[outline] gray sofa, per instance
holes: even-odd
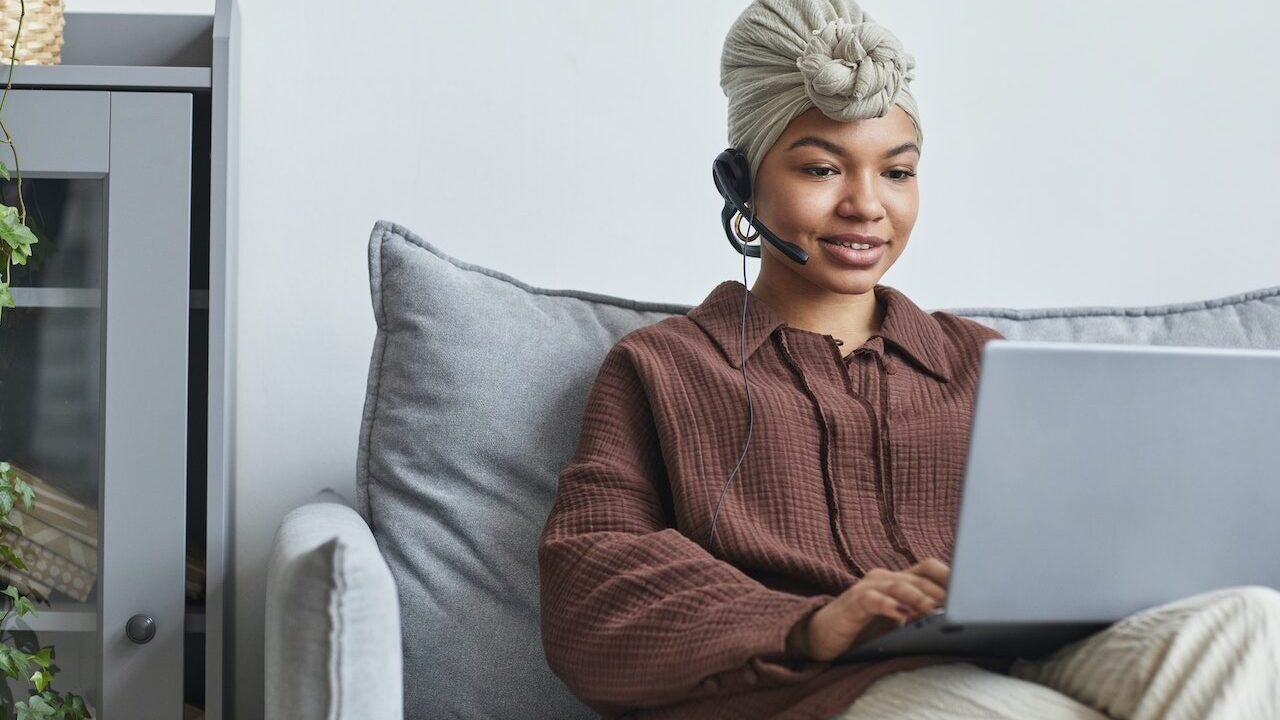
[[[542,654],[538,624],[537,540],[553,497],[558,471],[574,453],[586,396],[603,356],[616,340],[633,329],[690,309],[685,305],[648,303],[589,293],[533,288],[508,275],[454,259],[402,226],[383,221],[374,226],[369,245],[370,286],[377,327],[359,441],[355,508],[331,492],[289,512],[278,530],[270,557],[265,644],[266,717],[389,720],[403,718],[594,718],[550,671]],[[1280,286],[1219,299],[1159,307],[1035,309],[947,308],[1001,331],[1010,340],[1031,339],[1280,349]]]

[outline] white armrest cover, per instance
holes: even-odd
[[[339,720],[403,720],[403,674],[399,603],[395,582],[368,526],[352,507],[334,502],[313,502],[294,509],[284,519],[275,536],[268,569],[265,627],[265,714],[267,719],[301,718]]]

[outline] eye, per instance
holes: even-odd
[[[823,166],[803,168],[802,171],[815,177],[824,178],[830,177],[838,171],[831,168]],[[891,178],[896,181],[901,182],[906,182],[909,178],[916,177],[917,173],[907,170],[891,170],[888,174],[898,176]],[[817,174],[825,171],[831,174]]]

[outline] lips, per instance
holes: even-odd
[[[843,234],[821,237],[820,240],[834,243],[850,243],[869,244],[874,248],[886,243],[885,239],[877,236],[857,234],[858,233],[848,233]]]
[[[824,253],[834,261],[849,268],[857,268],[866,269],[878,264],[886,252],[885,244],[874,245],[867,249],[854,249],[832,242],[823,241],[822,246]]]

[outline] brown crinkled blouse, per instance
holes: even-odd
[[[785,658],[788,629],[875,568],[902,570],[929,556],[950,563],[982,343],[1003,336],[992,328],[946,312],[926,313],[897,289],[876,284],[874,294],[885,309],[881,330],[845,358],[833,336],[795,328],[754,295],[748,305],[745,341],[754,418],[750,446],[720,509],[713,549],[707,547],[712,512],[747,434],[747,410],[741,372],[739,332],[744,286],[725,280],[685,316],[674,316],[628,333],[607,352],[588,398],[576,453],[559,475],[558,491],[538,546],[542,640],[550,667],[579,699],[607,718],[831,718],[841,713],[880,675],[957,659],[919,656],[866,663],[819,663]]]

